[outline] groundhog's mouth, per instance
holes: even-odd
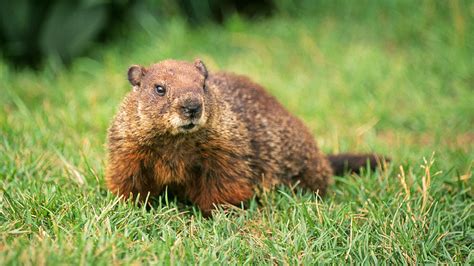
[[[182,129],[186,130],[190,130],[194,128],[195,126],[195,124],[191,123],[180,127]]]
[[[197,119],[198,118],[190,119],[183,119],[178,116],[177,116],[170,118],[170,122],[173,127],[172,134],[180,134],[178,133],[186,134],[190,134],[197,131],[201,128],[202,128],[206,121],[206,118],[201,117]]]

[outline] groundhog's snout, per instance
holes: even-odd
[[[200,117],[202,113],[202,101],[198,98],[188,98],[181,103],[180,107],[180,111],[182,116],[188,119],[195,119]]]

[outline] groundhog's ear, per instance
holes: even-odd
[[[208,73],[207,69],[205,65],[202,61],[201,59],[195,59],[194,64],[197,69],[202,73],[205,78],[207,78],[208,74]]]
[[[133,84],[134,88],[140,86],[142,78],[144,75],[146,71],[147,70],[143,67],[138,65],[133,65],[129,67],[128,72],[128,79],[132,86]]]

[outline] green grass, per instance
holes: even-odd
[[[194,263],[311,264],[315,262],[350,263],[474,263],[474,203],[473,199],[474,123],[473,3],[468,1],[441,6],[428,2],[421,4],[403,1],[397,6],[391,0],[365,9],[346,1],[341,7],[324,1],[316,16],[295,13],[291,8],[270,20],[251,22],[233,16],[225,25],[191,28],[178,18],[165,23],[144,19],[140,27],[115,44],[98,48],[93,58],[78,58],[68,70],[56,65],[47,66],[37,72],[14,69],[0,61],[0,264],[69,264]],[[148,64],[166,58],[192,59],[200,56],[211,70],[228,70],[247,75],[265,86],[291,111],[304,120],[325,152],[374,151],[392,156],[393,162],[386,171],[355,176],[336,177],[327,197],[320,199],[311,194],[294,193],[284,187],[266,194],[246,210],[219,211],[212,219],[203,219],[195,209],[173,202],[155,200],[155,208],[149,211],[118,200],[107,191],[104,182],[106,129],[124,94],[130,89],[125,74],[128,66],[135,63]]]

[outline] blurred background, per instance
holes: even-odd
[[[175,17],[181,17],[191,26],[215,23],[222,24],[233,14],[237,14],[249,19],[268,17],[276,11],[278,1],[266,0],[202,0],[198,1],[188,0],[146,0],[142,1],[130,0],[82,0],[72,1],[50,0],[41,1],[29,0],[7,1],[1,0],[0,5],[0,42],[3,56],[15,65],[35,67],[48,60],[58,60],[64,63],[68,63],[75,57],[88,54],[90,49],[93,44],[115,41],[123,37],[130,31],[146,29],[150,24],[146,22],[150,20],[162,23]]]
[[[1,55],[14,65],[36,67],[49,60],[54,60],[68,64],[74,57],[92,54],[91,50],[94,45],[118,41],[129,36],[130,32],[143,31],[161,32],[153,28],[172,19],[180,18],[191,27],[207,25],[223,25],[236,17],[251,21],[282,16],[293,18],[307,17],[317,20],[330,16],[338,20],[349,20],[358,24],[365,21],[371,21],[371,28],[384,28],[382,34],[398,34],[401,42],[426,42],[430,37],[428,32],[419,32],[442,24],[448,20],[454,34],[441,27],[437,30],[444,31],[442,38],[453,38],[457,45],[463,46],[472,34],[466,19],[472,16],[472,1],[432,1],[386,0],[382,1],[312,0],[201,0],[87,0],[64,1],[58,0],[37,1],[33,0],[18,0],[14,1],[0,0],[0,41]]]

